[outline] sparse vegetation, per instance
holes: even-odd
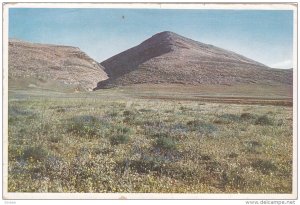
[[[82,116],[77,116],[73,117],[68,120],[67,128],[67,132],[69,132],[75,135],[82,137],[90,138],[95,137],[101,137],[103,134],[104,129],[103,128],[103,121],[102,121],[94,116],[88,115],[80,115]],[[62,126],[65,127],[65,125]]]
[[[253,165],[251,166],[259,170],[264,174],[268,174],[272,171],[276,171],[277,169],[277,168],[271,161],[267,160],[257,159],[259,160],[255,160],[251,165]]]
[[[256,125],[272,125],[273,123],[271,119],[266,115],[262,115],[264,116],[260,116],[255,122]]]
[[[217,127],[210,123],[204,121],[196,120],[191,120],[193,121],[189,121],[188,120],[187,125],[190,129],[190,131],[198,131],[202,133],[203,134],[210,134],[217,131],[218,130]]]
[[[172,149],[176,149],[176,142],[172,139],[168,137],[159,137],[156,142],[156,146],[161,148],[164,149],[170,150]]]
[[[129,136],[125,134],[118,134],[111,137],[111,143],[114,145],[120,144],[124,144],[129,142]]]
[[[37,161],[41,161],[47,156],[47,152],[40,146],[37,146],[33,147],[31,146],[25,149],[23,154],[22,157],[23,159],[28,160]]]
[[[226,104],[191,101],[176,101],[140,99],[134,93],[132,98],[124,97],[119,90],[108,90],[89,93],[66,94],[63,98],[54,93],[48,93],[46,97],[42,92],[12,92],[9,97],[8,156],[8,192],[124,192],[219,193],[292,193],[292,107]],[[36,96],[31,99],[26,96]]]

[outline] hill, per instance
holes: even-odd
[[[102,88],[138,84],[183,84],[190,85],[213,84],[223,85],[242,84],[265,84],[269,85],[278,84],[292,84],[292,70],[274,69],[238,54],[212,45],[204,44],[168,31],[164,31],[155,35],[138,45],[112,57],[106,60],[101,63],[110,78],[98,83],[98,88]]]
[[[107,74],[103,71],[103,67],[78,48],[69,46],[53,45],[33,43],[10,39],[9,42],[8,68],[9,80],[9,87],[18,87],[22,88],[27,87],[34,87],[46,89],[63,90],[61,89],[72,90],[91,90],[96,87],[98,81],[107,79]]]

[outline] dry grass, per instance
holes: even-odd
[[[10,92],[9,101],[9,126],[8,135],[9,161],[8,192],[132,192],[233,193],[292,193],[292,108],[284,106],[206,103],[199,101],[168,101],[153,99],[138,99],[137,95],[129,94],[130,90],[115,89],[91,93],[64,94],[33,91],[18,91]]]

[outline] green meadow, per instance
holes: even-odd
[[[165,95],[162,91],[155,89],[151,91],[138,91],[128,87],[123,89],[108,89],[85,93],[61,93],[52,91],[32,90],[9,90],[8,115],[8,192],[87,192],[108,193],[112,192],[153,193],[292,193],[292,186],[293,112],[291,106],[275,105],[259,103],[234,103],[212,102],[208,100],[186,99],[179,90],[167,91],[174,98],[157,98],[158,94]]]

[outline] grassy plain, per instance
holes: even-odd
[[[272,87],[247,92],[240,87],[233,92],[229,88],[206,88],[180,87],[166,88],[145,86],[103,90],[85,93],[63,93],[38,90],[9,90],[8,119],[8,192],[115,192],[206,193],[292,193],[292,161],[293,129],[291,100],[288,89],[274,91]],[[242,100],[224,103],[223,98],[232,96]],[[212,101],[202,96],[213,97],[220,101]],[[256,104],[245,96],[256,99]],[[271,99],[276,103],[265,103]]]

